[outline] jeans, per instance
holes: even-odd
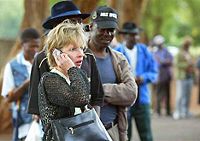
[[[193,83],[193,79],[189,78],[190,79],[178,80],[177,81],[177,88],[176,99],[176,103],[175,114],[179,117],[186,117],[189,113],[189,109],[191,94]]]

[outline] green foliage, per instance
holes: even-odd
[[[165,1],[161,0],[150,0],[146,10],[145,16],[143,18],[143,25],[141,26],[145,27],[145,32],[146,32],[149,39],[152,39],[156,34],[160,34],[164,35],[168,44],[179,45],[182,39],[185,35],[189,35],[193,37],[194,39],[194,45],[196,45],[200,43],[199,36],[200,38],[200,25],[199,27],[200,20],[200,16],[199,9],[200,1],[198,0],[169,0]]]
[[[56,3],[62,0],[49,0],[50,7],[51,7]]]
[[[15,39],[17,37],[20,27],[23,17],[24,12],[24,8],[23,3],[24,5],[24,0],[0,0],[0,22],[1,20],[0,29],[0,38],[3,39]],[[57,2],[62,0],[49,0],[51,6]]]
[[[107,5],[107,1],[106,3],[107,0],[100,0],[98,4],[98,6],[103,5]]]
[[[22,19],[24,11],[23,6],[24,0],[0,0],[0,22],[1,20],[0,29],[0,38],[7,39],[11,39],[16,38],[16,37],[18,33],[19,29]]]

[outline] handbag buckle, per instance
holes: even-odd
[[[74,134],[74,130],[73,127],[69,127],[69,131],[70,129],[72,136]]]

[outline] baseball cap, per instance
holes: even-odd
[[[101,6],[97,7],[95,11],[92,12],[91,17],[92,22],[98,23],[97,24],[98,28],[118,28],[118,16],[117,12],[113,9],[107,6]]]

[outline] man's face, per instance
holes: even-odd
[[[24,52],[25,57],[32,60],[34,57],[40,46],[41,41],[39,40],[41,39],[30,39],[32,40],[22,43],[22,45]]]
[[[91,30],[91,34],[90,38],[92,42],[101,47],[108,47],[109,43],[110,44],[114,37],[115,29],[116,28],[98,28],[98,26],[95,22],[94,24],[93,22]]]
[[[138,37],[139,35],[136,33],[132,34],[128,34],[124,35],[124,38],[127,44],[131,45],[135,45],[137,43]]]

